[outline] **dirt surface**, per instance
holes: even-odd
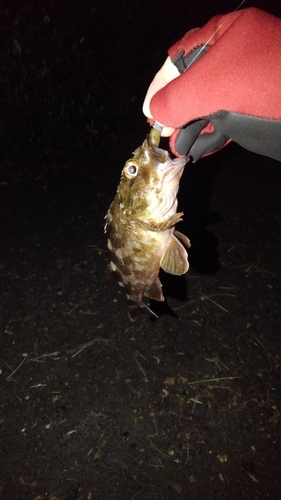
[[[56,162],[47,164],[2,165],[0,174],[1,226],[0,274],[1,278],[0,417],[0,500],[51,500],[240,499],[277,500],[281,498],[280,365],[280,200],[281,170],[278,162],[248,152],[234,145],[212,157],[186,167],[179,192],[179,209],[186,213],[179,229],[191,238],[190,271],[182,278],[161,277],[167,301],[164,307],[151,304],[161,317],[155,321],[145,316],[133,325],[127,317],[125,295],[107,282],[105,272],[108,260],[103,229],[103,218],[115,192],[123,163],[146,136],[147,127],[138,110],[150,79],[163,59],[167,47],[165,38],[157,56],[145,68],[143,55],[138,63],[138,72],[145,74],[135,81],[135,62],[120,79],[128,90],[122,98],[104,97],[104,122],[100,120],[99,139],[91,163]],[[198,22],[200,11],[187,21],[187,29]],[[133,1],[128,16],[129,27],[136,5]],[[117,53],[126,48],[126,37],[122,38]],[[124,1],[120,8],[127,12]],[[135,52],[131,45],[129,55]]]

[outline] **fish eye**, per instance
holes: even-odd
[[[127,162],[124,168],[124,174],[126,178],[131,179],[137,176],[138,171],[138,167],[139,168],[137,163],[132,161],[128,161],[130,162]]]

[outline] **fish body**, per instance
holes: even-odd
[[[178,275],[184,274],[188,269],[189,265],[186,251],[180,240],[184,243],[186,247],[190,247],[189,238],[175,230],[175,224],[182,220],[183,213],[177,213],[177,193],[181,176],[188,157],[179,158],[172,160],[167,151],[156,147],[153,137],[148,135],[142,145],[133,153],[133,157],[126,162],[122,172],[119,186],[105,218],[105,232],[108,238],[107,242],[111,260],[108,269],[109,278],[117,282],[127,295],[128,301],[128,316],[134,322],[142,311],[157,317],[143,301],[143,296],[158,301],[164,301],[161,283],[158,276],[160,267],[165,271],[171,274]]]

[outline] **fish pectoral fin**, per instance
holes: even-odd
[[[158,319],[159,318],[144,302],[140,301],[136,301],[129,299],[128,302],[128,313],[129,319],[133,322],[135,322],[141,314],[145,313],[148,314],[153,317]]]
[[[144,295],[149,298],[153,300],[159,301],[163,302],[165,299],[163,295],[161,282],[160,281],[158,277],[157,278],[150,286],[147,291],[145,291]]]
[[[192,247],[191,246],[191,244],[189,238],[182,233],[176,230],[175,231],[174,235],[188,248]]]
[[[160,261],[160,265],[163,270],[168,273],[174,275],[181,275],[187,272],[189,265],[188,260],[187,253],[185,249],[178,239],[172,234],[169,244]]]
[[[161,218],[151,219],[147,218],[144,220],[138,217],[134,217],[135,222],[143,228],[152,231],[164,231],[171,228],[172,227],[179,222],[183,220],[182,217],[184,215],[182,212],[174,214],[172,216],[167,219]]]

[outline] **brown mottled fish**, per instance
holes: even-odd
[[[155,313],[143,302],[143,296],[158,301],[164,301],[161,283],[158,276],[160,267],[168,273],[175,275],[183,275],[189,268],[187,253],[182,243],[188,248],[191,243],[186,236],[175,230],[175,224],[182,220],[183,213],[177,213],[177,194],[182,173],[188,157],[171,159],[168,152],[157,147],[160,140],[160,132],[153,129],[139,148],[133,153],[133,157],[125,163],[116,195],[107,212],[105,226],[111,261],[108,268],[110,278],[114,278],[127,294],[128,302],[128,314],[131,321],[135,321],[141,312],[145,312],[157,318]]]

